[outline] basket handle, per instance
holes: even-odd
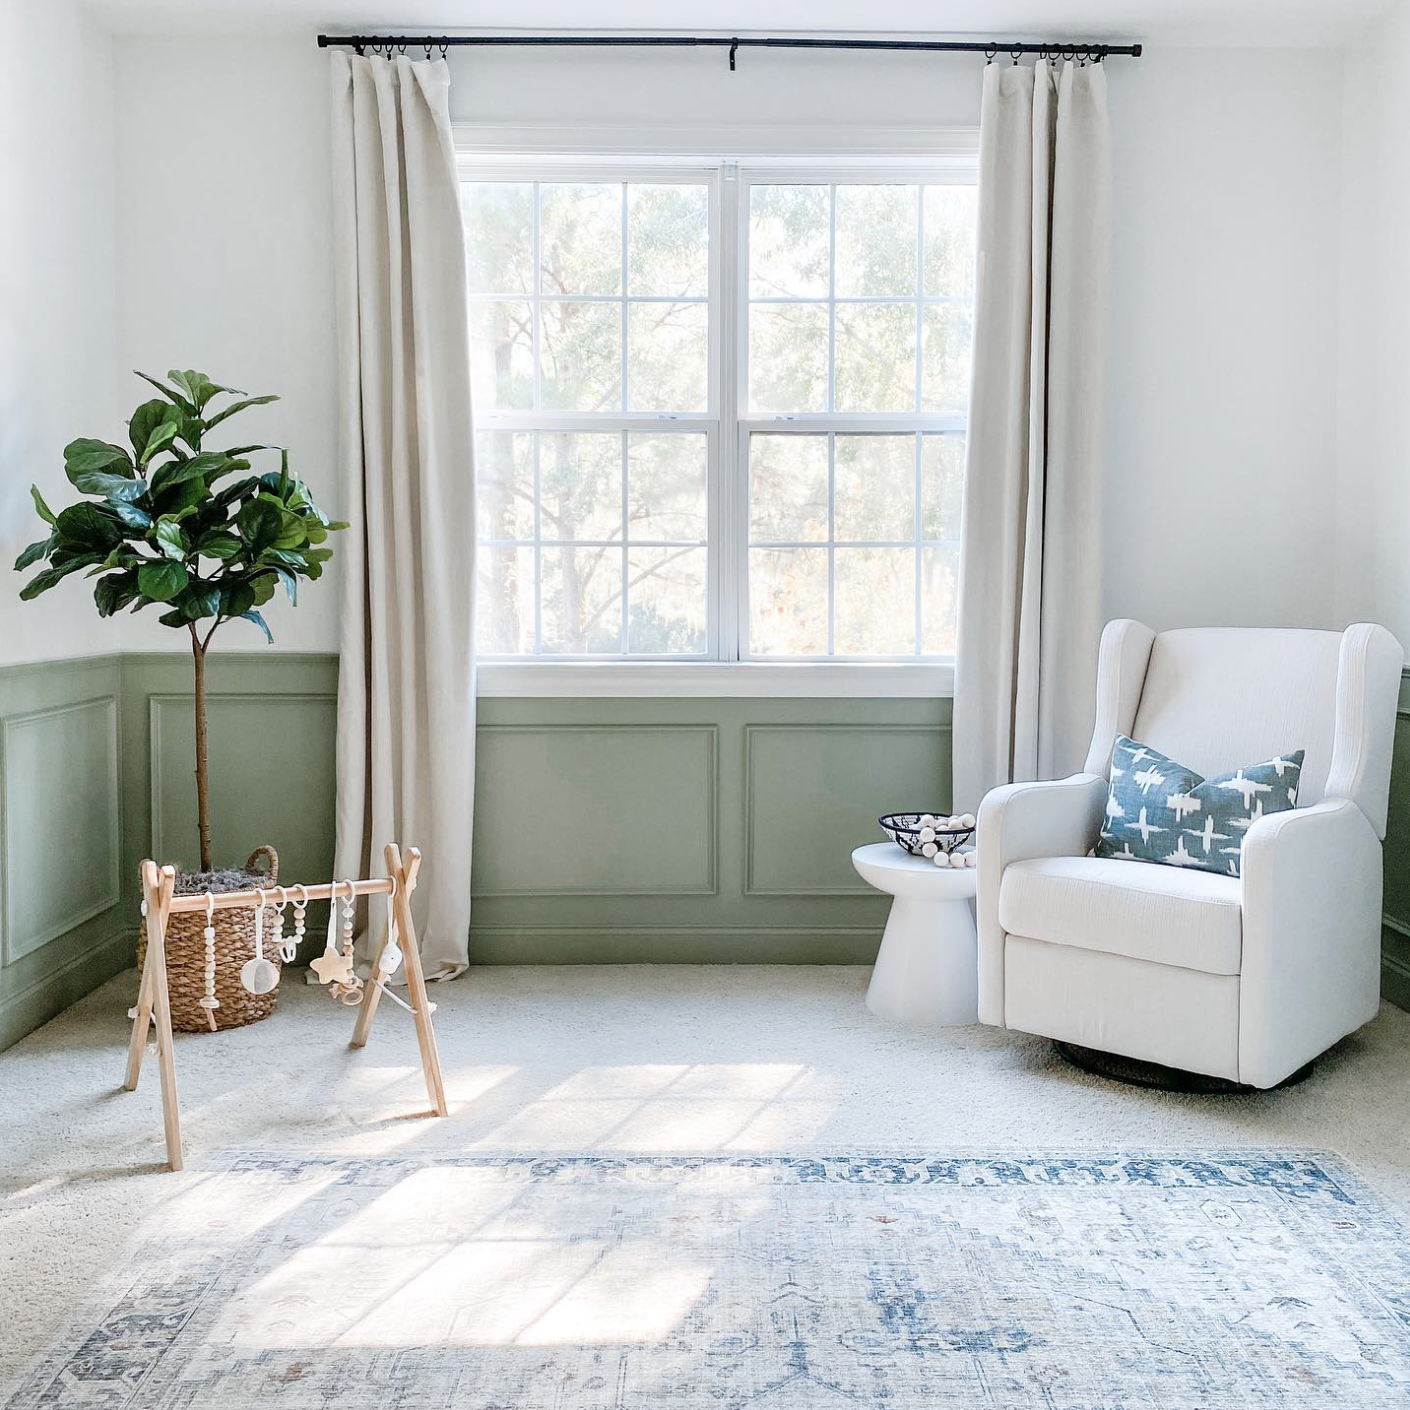
[[[244,869],[248,872],[254,872],[258,861],[262,858],[266,860],[268,865],[268,877],[271,882],[277,882],[279,861],[277,852],[274,847],[267,843],[256,848],[249,856]]]

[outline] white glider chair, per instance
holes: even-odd
[[[1359,623],[1343,631],[1199,628],[1156,633],[1137,621],[1117,619],[1103,631],[1098,668],[1096,723],[1084,771],[1060,781],[1003,785],[986,795],[978,814],[979,1019],[1105,1053],[1266,1090],[1283,1082],[1378,1012],[1383,840],[1402,649],[1385,628]],[[1245,834],[1240,878],[1201,870],[1090,856],[1104,812],[1113,742],[1118,731],[1210,777],[1301,748],[1306,750],[1297,808],[1262,817]]]

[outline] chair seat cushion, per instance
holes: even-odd
[[[999,923],[1006,932],[1072,947],[1117,954],[1222,976],[1240,973],[1242,932],[1241,883],[1238,879],[1195,869],[1137,865],[1122,860],[1090,857],[1061,857],[1019,861],[1003,869],[999,898]]]

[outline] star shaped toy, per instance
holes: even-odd
[[[330,983],[349,984],[353,978],[352,962],[351,958],[334,949],[327,949],[321,956],[311,962],[311,967],[318,977],[320,983],[325,985]]]

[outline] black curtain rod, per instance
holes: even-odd
[[[1021,41],[862,39],[810,37],[712,36],[469,35],[414,36],[396,35],[318,35],[318,47],[352,47],[361,55],[368,50],[389,56],[417,49],[444,54],[452,47],[524,46],[529,47],[621,47],[644,48],[692,47],[728,48],[732,70],[738,48],[854,50],[983,53],[990,61],[1003,54],[1016,62],[1024,54],[1099,62],[1110,56],[1141,57],[1142,44],[1069,43]]]

